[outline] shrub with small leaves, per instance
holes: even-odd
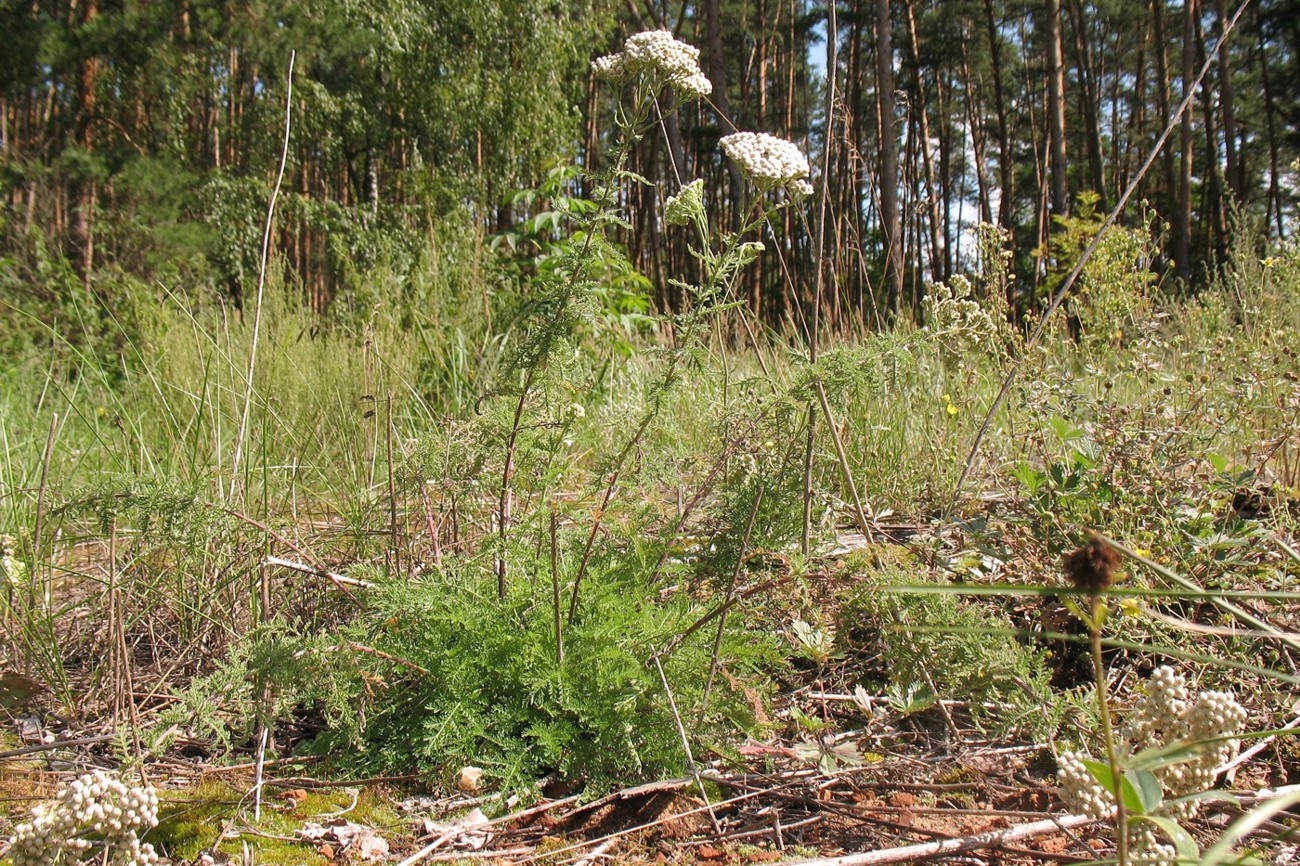
[[[161,861],[151,845],[140,841],[139,833],[158,825],[158,798],[153,786],[131,785],[102,769],[73,780],[53,801],[41,804],[32,809],[30,820],[18,825],[12,838],[9,855],[15,866],[48,866],[57,862],[94,862],[117,866],[153,866]]]

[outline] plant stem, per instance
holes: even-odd
[[[1128,866],[1127,815],[1122,796],[1122,778],[1108,700],[1108,682],[1102,656],[1101,619],[1106,604],[1100,595],[1092,595],[1091,600],[1091,610],[1088,624],[1090,633],[1095,689],[1102,732],[1112,779],[1112,791],[1116,804],[1115,816],[1117,855],[1119,866]]]

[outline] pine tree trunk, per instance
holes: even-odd
[[[1054,216],[1068,216],[1070,207],[1068,186],[1065,123],[1064,69],[1062,45],[1062,13],[1061,0],[1048,0],[1047,6],[1048,42],[1048,115],[1050,158],[1049,163],[1049,174],[1051,190],[1051,211]]]
[[[898,153],[894,88],[892,36],[891,0],[876,0],[876,78],[880,133],[880,206],[885,258],[884,278],[886,286],[888,316],[893,317],[899,312],[903,288],[904,266],[902,259],[902,235],[898,196]]]
[[[1191,243],[1192,200],[1191,186],[1193,165],[1193,113],[1187,110],[1180,120],[1180,163],[1173,226],[1174,254],[1177,274],[1185,286],[1190,286],[1192,278]],[[1190,91],[1195,74],[1197,21],[1196,16],[1196,0],[1184,0],[1182,60],[1182,85],[1184,99]]]

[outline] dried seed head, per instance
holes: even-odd
[[[1094,594],[1100,593],[1112,584],[1119,561],[1118,553],[1098,538],[1093,538],[1086,544],[1065,557],[1063,568],[1065,575],[1075,588]]]

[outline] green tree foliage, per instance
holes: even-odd
[[[490,226],[510,218],[499,209],[512,190],[531,184],[558,155],[576,147],[590,42],[603,17],[594,5],[528,1],[389,3],[322,0],[309,3],[82,3],[5,4],[5,30],[17,43],[0,66],[6,133],[2,160],[6,247],[31,253],[29,233],[40,230],[53,244],[48,253],[71,252],[76,228],[70,194],[94,182],[95,267],[116,266],[141,276],[216,285],[238,303],[256,270],[270,184],[280,157],[289,55],[297,51],[294,106],[285,195],[275,243],[318,310],[356,283],[348,275],[396,260],[409,271],[413,247],[449,212],[468,207]]]

